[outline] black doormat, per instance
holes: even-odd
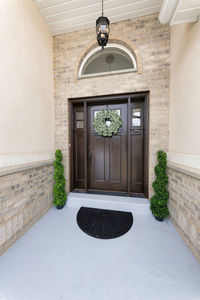
[[[132,226],[133,222],[133,218],[132,213],[112,210],[99,209],[93,208],[81,207],[77,214],[77,222],[82,231],[91,236],[96,238],[103,239],[110,239],[119,237],[123,235],[129,231]]]

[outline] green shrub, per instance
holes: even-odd
[[[167,154],[163,151],[158,151],[157,153],[157,157],[158,163],[155,167],[154,169],[156,177],[156,179],[153,183],[152,185],[154,189],[155,193],[155,194],[151,199],[151,203],[150,208],[154,216],[157,217],[163,218],[169,216],[169,211],[167,205],[169,194],[166,188],[166,186],[168,183],[168,177],[166,173],[167,161]]]
[[[55,152],[55,156],[56,160],[54,162],[54,180],[55,182],[53,190],[54,197],[54,201],[53,202],[55,206],[61,206],[65,205],[67,197],[66,195],[65,188],[66,180],[65,182],[64,172],[64,168],[62,162],[62,153],[60,149],[57,149]]]

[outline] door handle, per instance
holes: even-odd
[[[92,151],[90,151],[88,155],[88,161],[91,162],[92,158]]]

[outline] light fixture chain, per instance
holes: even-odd
[[[103,4],[103,0],[102,1],[102,17],[104,14],[104,9]]]

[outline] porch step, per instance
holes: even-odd
[[[98,208],[116,210],[133,212],[135,214],[145,215],[149,215],[150,214],[149,203],[148,199],[142,198],[137,198],[120,196],[100,195],[96,194],[74,193],[72,192],[68,194],[67,206],[72,207],[80,207],[82,206],[87,207]]]

